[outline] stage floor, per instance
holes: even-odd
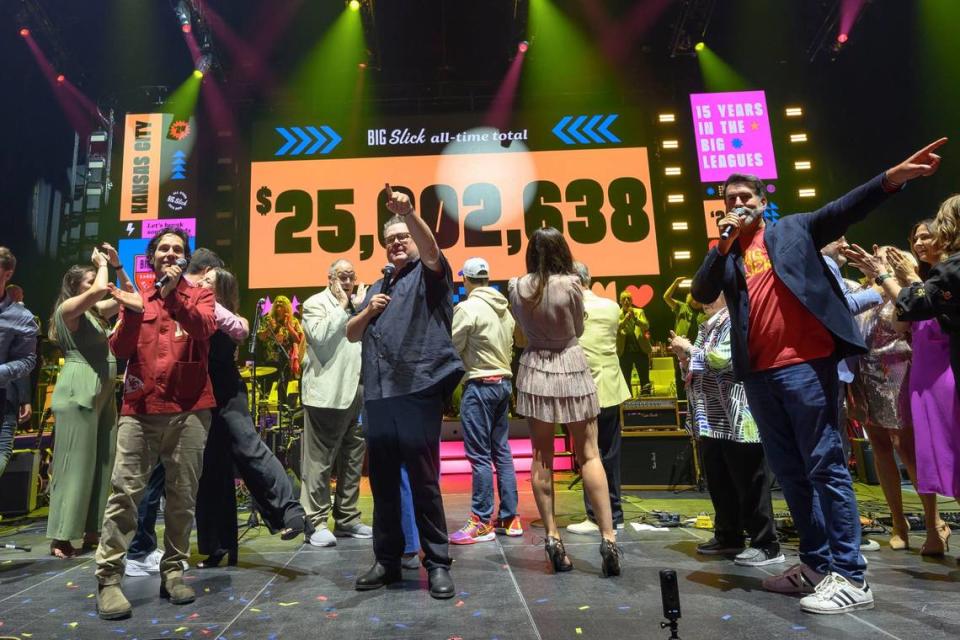
[[[524,537],[452,548],[457,597],[444,602],[429,598],[424,570],[406,572],[403,584],[364,594],[353,590],[354,578],[373,563],[370,540],[340,540],[335,548],[322,549],[278,540],[260,528],[243,538],[239,567],[189,571],[185,577],[200,595],[194,604],[176,607],[158,598],[159,577],[126,578],[123,589],[135,607],[132,619],[106,623],[95,616],[92,554],[62,562],[45,555],[44,520],[0,523],[0,543],[33,544],[33,552],[0,551],[0,638],[47,640],[66,638],[206,639],[375,638],[502,639],[663,638],[658,571],[666,567],[677,570],[682,608],[680,638],[845,638],[934,639],[960,637],[960,572],[955,554],[940,560],[922,559],[916,550],[895,553],[884,546],[886,535],[874,536],[884,548],[869,554],[869,579],[876,595],[876,609],[837,616],[814,616],[800,612],[796,598],[763,592],[759,581],[789,564],[757,569],[738,567],[723,558],[697,557],[694,546],[711,536],[710,531],[682,528],[661,532],[637,532],[628,524],[619,537],[625,556],[623,576],[612,579],[599,578],[598,538],[564,535],[575,571],[557,576],[548,574],[542,546],[542,530],[530,524],[536,513],[527,473],[520,476]],[[628,516],[636,523],[648,510],[665,509],[689,515],[710,510],[707,495],[694,492],[676,494],[629,492]],[[460,526],[470,507],[469,477],[444,477],[444,497],[450,531]],[[582,493],[558,481],[557,509],[562,525],[582,519]],[[879,488],[857,485],[864,505],[876,500]],[[371,518],[369,491],[363,488],[364,521]],[[787,563],[797,562],[795,547],[787,545]],[[918,550],[923,534],[910,536]],[[906,493],[907,504],[917,503],[915,494]],[[951,500],[942,509],[957,509]]]

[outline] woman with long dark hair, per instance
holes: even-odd
[[[208,557],[198,564],[198,568],[217,567],[226,555],[229,565],[237,564],[237,508],[234,478],[234,463],[253,497],[261,507],[266,522],[272,531],[279,531],[282,539],[289,540],[303,533],[306,525],[304,511],[295,497],[288,477],[279,462],[257,434],[248,406],[246,388],[236,365],[236,340],[242,340],[250,330],[246,320],[238,315],[239,290],[236,278],[226,269],[216,268],[207,272],[197,284],[214,290],[217,302],[229,313],[231,325],[242,324],[242,331],[227,331],[227,327],[218,320],[218,330],[211,338],[208,370],[217,404],[214,411],[204,453],[203,471],[199,483],[196,507],[197,539],[199,552]]]
[[[570,571],[573,567],[560,538],[554,515],[553,464],[554,424],[564,423],[572,436],[585,488],[593,505],[602,537],[600,551],[602,559],[601,569],[604,576],[620,575],[621,557],[613,526],[607,482],[599,452],[597,424],[599,405],[596,388],[584,353],[577,340],[584,330],[584,304],[570,249],[561,233],[553,228],[547,227],[536,230],[530,237],[526,254],[527,275],[510,280],[508,288],[512,311],[528,340],[528,344],[521,356],[517,378],[517,412],[527,417],[534,454],[531,469],[531,478],[535,499],[546,533],[545,551],[555,572]]]
[[[55,416],[55,440],[47,537],[51,539],[50,554],[60,558],[70,558],[78,553],[69,541],[83,537],[83,549],[94,548],[98,542],[101,522],[109,492],[115,449],[117,418],[115,393],[116,362],[107,343],[108,321],[119,312],[121,303],[134,311],[142,310],[142,301],[139,295],[115,287],[108,279],[108,268],[111,264],[119,271],[123,271],[115,251],[108,245],[103,245],[105,252],[94,249],[91,256],[92,265],[74,265],[67,270],[49,324],[49,338],[64,351],[64,361],[50,403]],[[129,283],[124,274],[121,279],[125,284]]]

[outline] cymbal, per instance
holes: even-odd
[[[255,373],[257,377],[261,377],[276,374],[278,368],[265,366],[261,366],[256,368]],[[245,367],[239,370],[242,378],[252,378],[254,374],[252,367]]]

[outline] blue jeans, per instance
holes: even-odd
[[[132,559],[141,560],[158,548],[158,542],[155,528],[161,500],[165,492],[165,470],[162,464],[157,464],[150,476],[144,494],[138,507],[138,526],[134,537],[127,551],[127,556]]]
[[[494,505],[493,486],[493,468],[495,467],[498,480],[499,506],[499,519],[509,519],[517,515],[518,498],[516,477],[512,455],[508,442],[509,428],[507,415],[512,388],[510,380],[504,379],[494,384],[486,384],[476,381],[468,381],[464,387],[460,409],[465,451],[472,468],[472,512],[485,522],[492,517]]]
[[[858,583],[863,583],[866,565],[860,552],[861,528],[856,499],[842,446],[838,423],[838,379],[835,359],[825,358],[776,369],[751,373],[745,378],[745,388],[750,408],[756,420],[769,465],[780,483],[800,538],[800,560],[821,574],[833,571]]]
[[[420,549],[419,532],[417,528],[412,495],[409,478],[405,465],[401,465],[400,469],[401,505],[401,525],[405,541],[404,554],[409,554],[418,553]]]

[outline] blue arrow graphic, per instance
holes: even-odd
[[[282,127],[276,127],[276,130],[287,142],[279,149],[275,152],[275,156],[280,156],[284,155],[297,143],[297,139],[288,133],[286,129]]]
[[[598,136],[593,130],[599,120],[603,117],[601,113],[592,117],[583,130],[586,134],[596,142],[602,144],[606,142],[606,141]]]
[[[621,141],[616,135],[609,131],[608,127],[618,118],[618,114],[610,114],[598,128],[599,133],[606,137],[611,142],[616,143],[620,143]]]
[[[331,151],[342,141],[342,137],[337,134],[333,129],[326,125],[320,127],[331,139],[330,143],[322,149],[321,154],[327,154]]]
[[[291,152],[291,155],[300,155],[306,147],[311,141],[311,138],[304,132],[302,128],[298,127],[291,127],[291,130],[300,138],[302,142]]]
[[[586,119],[587,116],[581,115],[574,121],[567,131],[579,142],[583,144],[588,144],[589,140],[585,137],[577,130],[583,123]]]
[[[569,145],[575,144],[573,140],[568,137],[564,132],[563,129],[572,118],[572,116],[564,116],[555,126],[551,131],[566,144]]]
[[[328,140],[314,126],[307,126],[306,128],[309,133],[313,135],[316,141],[306,152],[307,155],[312,155]]]

